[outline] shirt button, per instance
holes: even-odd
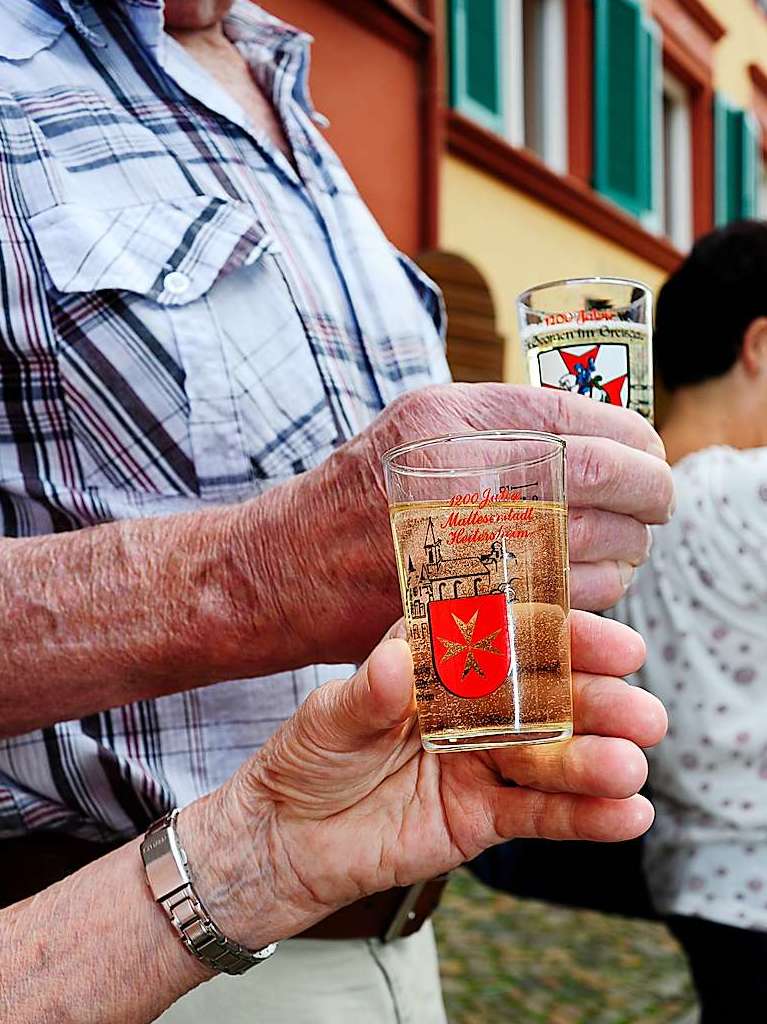
[[[165,276],[163,282],[164,290],[172,295],[177,296],[183,295],[190,287],[191,281],[187,275],[179,271],[172,271]]]

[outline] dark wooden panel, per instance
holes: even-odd
[[[438,250],[422,253],[418,260],[419,264],[442,288],[448,314],[447,354],[454,380],[466,382],[497,381],[503,379],[505,339],[496,331],[495,310],[491,292],[484,278],[474,265],[459,255]]]

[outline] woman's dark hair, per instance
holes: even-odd
[[[700,238],[684,261],[663,286],[658,297],[654,345],[656,366],[666,387],[672,391],[680,387],[723,375],[731,369],[739,357],[745,332],[752,321],[767,314],[767,222],[749,220],[736,222]]]

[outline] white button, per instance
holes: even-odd
[[[191,283],[189,277],[183,273],[178,271],[174,271],[167,274],[164,278],[163,283],[164,289],[172,295],[180,296],[186,292],[189,288]]]

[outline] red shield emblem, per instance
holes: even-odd
[[[447,689],[458,697],[472,698],[485,697],[499,688],[508,675],[510,664],[510,652],[506,597],[500,593],[473,597],[428,602],[428,607],[432,652],[436,674]]]

